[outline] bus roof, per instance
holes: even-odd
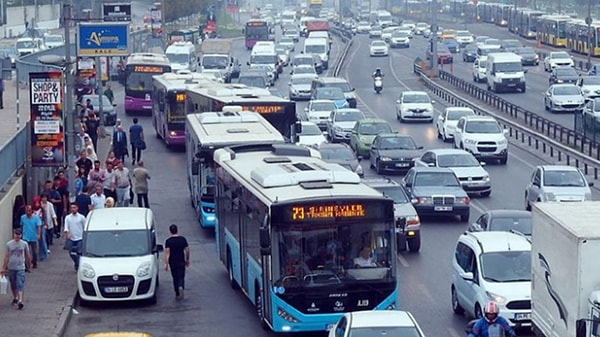
[[[152,53],[132,53],[127,59],[126,64],[146,64],[165,65],[169,66],[170,62],[166,55],[162,54]]]
[[[317,154],[312,155],[311,149],[289,144],[274,144],[270,146],[253,149],[251,145],[219,149],[214,152],[214,160],[230,174],[267,205],[279,202],[286,202],[319,198],[338,198],[359,196],[363,198],[383,198],[382,194],[361,183],[358,175],[337,164],[327,163],[320,159]]]
[[[228,111],[224,112],[206,112],[186,115],[186,131],[198,138],[198,142],[201,148],[217,148],[239,144],[256,142],[275,143],[284,143],[285,139],[274,126],[265,119],[258,113],[248,111]]]
[[[178,73],[166,73],[159,75],[154,75],[153,80],[155,83],[155,87],[157,83],[158,84],[164,87],[168,91],[181,91],[191,87],[207,86],[206,87],[213,85],[217,82],[208,78],[205,74],[200,73],[184,72],[183,71]]]
[[[266,89],[247,86],[246,85],[231,83],[227,84],[223,83],[216,83],[209,88],[200,86],[193,87],[188,89],[189,94],[196,94],[206,96],[224,102],[266,102],[279,103],[292,102],[286,99],[272,95],[270,91]]]

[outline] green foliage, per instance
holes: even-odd
[[[166,22],[170,22],[175,20],[178,18],[185,17],[193,13],[203,12],[210,0],[167,0],[164,2],[166,6],[163,9],[163,15]]]

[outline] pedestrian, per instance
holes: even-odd
[[[69,251],[70,256],[74,263],[74,267],[77,272],[79,265],[79,257],[81,246],[82,237],[86,219],[85,216],[79,213],[77,204],[73,202],[70,205],[70,214],[65,217],[64,230],[65,237],[67,241],[66,247]]]
[[[132,152],[132,165],[135,165],[136,161],[141,160],[141,153],[145,148],[145,144],[143,130],[142,126],[138,124],[138,119],[136,116],[133,120],[133,125],[129,129],[129,135]]]
[[[16,195],[15,198],[13,206],[13,229],[20,228],[21,228],[21,217],[25,214],[25,210],[26,204],[23,195]]]
[[[185,269],[189,267],[190,259],[190,253],[188,243],[185,237],[179,235],[177,225],[173,224],[169,226],[170,236],[165,243],[165,251],[164,255],[165,265],[165,269],[167,272],[171,268],[171,273],[173,280],[173,284],[177,300],[178,299],[184,299],[185,279]]]
[[[129,175],[129,171],[125,166],[124,168],[124,163],[120,161],[117,165],[117,169],[114,170],[114,180],[115,190],[117,197],[117,207],[128,207],[129,204],[131,183]]]
[[[92,161],[93,162],[97,160],[98,160],[97,154],[96,153],[95,148],[90,138],[89,137],[85,137],[85,145],[86,157]]]
[[[119,124],[116,130],[113,135],[113,150],[117,159],[122,162],[124,162],[125,156],[129,155],[128,154],[127,145],[127,133],[123,130],[123,126]]]
[[[148,193],[148,180],[151,178],[148,171],[144,166],[144,162],[140,160],[138,163],[138,167],[133,170],[133,175],[135,183],[134,187],[134,191],[137,196],[137,201],[138,207],[142,207],[149,208]]]
[[[111,86],[112,85],[108,84],[104,91],[104,95],[108,98],[111,104],[113,104],[114,98],[114,94]]]
[[[118,160],[116,156],[114,151],[112,150],[110,151],[109,152],[107,158],[105,162],[106,165],[110,163],[114,167],[115,162]]]
[[[103,185],[98,183],[95,187],[95,193],[93,193],[90,197],[92,205],[92,209],[100,209],[105,207],[106,197],[103,192]]]
[[[101,168],[101,164],[99,160],[95,160],[93,165],[94,165],[88,176],[88,184],[93,184],[93,188],[94,187],[98,184],[103,184],[103,183],[106,179],[106,171]]]
[[[85,168],[83,167],[78,167],[78,171],[77,175],[75,179],[75,188],[76,196],[82,193],[84,187],[86,187],[88,182],[88,175],[86,175]]]
[[[38,241],[41,236],[41,229],[42,225],[41,220],[38,216],[33,213],[32,205],[26,205],[25,210],[25,214],[21,218],[20,223],[22,231],[22,239],[27,243],[32,257],[31,262],[32,268],[37,268],[38,249],[37,245]]]
[[[84,175],[86,176],[86,180],[89,173],[90,171],[93,167],[93,161],[87,157],[87,151],[85,151],[85,146],[80,152],[80,156],[76,162],[75,161],[76,167],[83,167],[85,170]],[[78,172],[78,170],[75,171]]]
[[[108,197],[107,199],[106,197],[105,208],[113,208],[115,205],[115,201],[113,197]]]
[[[41,230],[37,245],[38,249],[38,260],[42,261],[46,260],[48,256],[48,248],[46,242],[47,228],[45,211],[42,206],[41,201],[41,197],[37,196],[32,199],[32,207],[34,214],[40,218],[41,222]]]
[[[5,84],[4,79],[0,79],[0,109],[4,109],[3,102],[3,95],[5,87]]]
[[[3,263],[2,274],[4,275],[8,274],[8,278],[10,283],[13,297],[12,304],[17,306],[19,310],[23,309],[23,299],[26,276],[25,274],[27,270],[31,270],[31,256],[28,244],[22,240],[22,233],[21,229],[13,229],[13,239],[7,242],[6,247],[7,247]]]
[[[98,137],[100,133],[100,122],[95,113],[90,113],[88,118],[84,123],[86,133],[88,134],[91,140],[94,149],[97,149],[97,145]]]
[[[113,162],[106,162],[105,178],[102,184],[103,186],[104,194],[107,198],[110,197],[116,198],[115,188],[114,181],[114,175]]]
[[[88,215],[89,211],[93,210],[92,209],[92,202],[91,198],[88,194],[89,190],[89,188],[87,185],[83,187],[82,193],[76,196],[75,201],[75,202],[78,207],[78,212],[84,216],[85,217]]]
[[[53,245],[53,239],[56,229],[58,225],[57,218],[54,205],[48,201],[48,196],[45,194],[41,194],[41,204],[43,211],[44,218],[43,221],[45,232],[45,234],[42,230],[42,240],[46,239],[45,240],[47,249],[47,253],[50,254],[51,252],[49,248],[50,245]]]
[[[62,207],[62,198],[60,193],[56,187],[55,188],[55,183],[51,180],[46,180],[44,188],[39,196],[46,195],[49,203],[55,208],[53,210],[57,217],[59,213],[58,211]]]

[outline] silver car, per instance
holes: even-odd
[[[536,167],[526,188],[524,200],[526,209],[531,211],[531,204],[535,202],[547,202],[551,201],[566,202],[574,202],[591,200],[591,187],[593,183],[589,182],[579,169],[575,167],[564,165],[544,165]]]
[[[328,100],[311,100],[308,104],[304,109],[304,114],[300,120],[310,121],[316,123],[322,131],[327,131],[327,121],[329,120],[331,113],[337,109],[335,102]]]
[[[358,120],[365,119],[366,117],[363,112],[357,109],[349,108],[336,109],[331,113],[327,123],[327,137],[332,143],[341,142],[349,143],[350,135],[351,131]]]
[[[595,118],[600,118],[600,98],[598,98],[591,100],[587,101],[583,111],[584,114],[593,116]]]
[[[311,98],[311,87],[313,80],[318,76],[315,74],[296,74],[292,75],[288,84],[289,86],[289,96],[291,100],[300,100],[305,99],[307,100]]]
[[[577,112],[583,110],[585,101],[582,93],[580,87],[574,84],[555,84],[550,86],[544,95],[544,105],[546,110],[552,112]]]

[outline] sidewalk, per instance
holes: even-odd
[[[17,104],[16,100],[17,92],[17,82],[13,73],[13,80],[5,80],[5,89],[3,95],[4,109],[0,110],[0,148],[17,133]],[[19,88],[19,110],[20,114],[19,119],[19,127],[20,129],[24,128],[30,117],[30,104],[29,89],[27,85],[21,84]]]

